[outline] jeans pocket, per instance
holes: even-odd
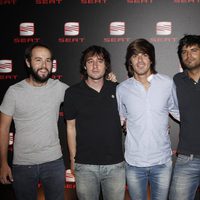
[[[164,164],[165,166],[166,167],[170,167],[168,168],[172,167],[172,160],[169,160],[168,162]]]
[[[91,168],[92,166],[93,165],[83,164],[75,163],[75,171],[78,171],[76,172],[80,171],[87,170]]]
[[[185,164],[189,163],[190,159],[190,157],[185,155],[179,154],[177,158],[177,163],[181,165],[181,164]]]
[[[124,161],[122,162],[117,164],[113,164],[114,167],[118,169],[124,169],[125,167],[125,162]]]

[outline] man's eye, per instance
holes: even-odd
[[[35,59],[36,62],[41,62],[41,59]]]
[[[88,64],[92,64],[92,61],[87,61]]]
[[[192,52],[198,52],[199,49],[195,48],[196,49],[192,49]]]

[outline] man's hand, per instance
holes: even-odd
[[[113,82],[117,82],[117,80],[116,75],[112,72],[108,74],[107,79],[108,80],[109,80]]]
[[[6,164],[2,164],[1,168],[0,169],[0,182],[3,184],[11,184],[13,181],[12,173],[10,168],[7,163]]]

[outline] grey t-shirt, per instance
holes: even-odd
[[[55,160],[62,156],[60,144],[58,134],[58,128],[57,124],[59,115],[60,104],[63,102],[65,91],[68,86],[58,80],[49,79],[46,85],[41,87],[35,87],[30,85],[24,80],[15,84],[10,86],[5,95],[2,103],[0,107],[0,111],[5,114],[13,117],[16,131],[14,143],[14,155],[13,164],[28,165],[35,164],[39,164]]]

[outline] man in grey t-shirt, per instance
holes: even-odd
[[[60,105],[63,101],[65,91],[68,86],[60,81],[49,78],[52,71],[52,51],[45,45],[37,43],[27,48],[25,52],[25,59],[30,75],[29,77],[9,87],[5,95],[2,103],[0,107],[0,164],[0,182],[3,184],[8,184],[13,182],[15,193],[18,200],[37,200],[37,185],[40,180],[44,189],[45,197],[50,200],[64,200],[65,167],[63,162],[61,148],[58,133],[57,121],[58,121]],[[13,169],[11,170],[7,162],[8,141],[9,131],[12,120],[14,120],[16,132],[14,143],[14,148]]]

